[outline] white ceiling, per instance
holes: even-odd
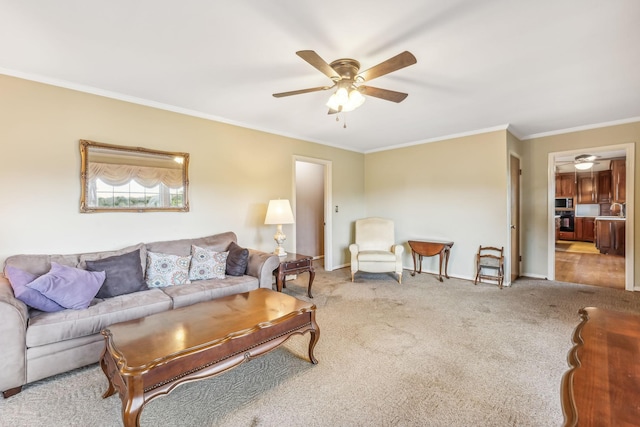
[[[640,0],[457,0],[350,1],[240,0],[232,1],[108,0],[0,0],[0,73],[46,82],[361,152],[440,139],[445,137],[507,127],[519,138],[599,125],[640,120]],[[347,115],[347,129],[326,113],[329,92],[318,92],[277,99],[273,93],[326,85],[330,80],[295,54],[296,50],[314,50],[328,62],[345,56],[359,60],[364,70],[407,49],[417,57],[417,64],[376,79],[372,86],[410,93],[407,99],[399,104],[369,97],[363,106]]]

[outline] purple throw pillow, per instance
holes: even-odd
[[[30,283],[38,277],[26,271],[10,266],[7,266],[5,270],[6,273],[14,292],[15,297],[29,306],[42,311],[48,312],[52,312],[64,310],[65,308],[40,293],[36,290],[30,288],[26,285]]]
[[[50,271],[36,279],[27,285],[30,288],[38,291],[55,302],[64,307],[74,309],[84,309],[88,307],[102,285],[105,279],[106,275],[104,271],[96,272],[92,272],[76,268],[65,266],[52,262]]]

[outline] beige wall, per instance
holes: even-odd
[[[545,277],[547,272],[548,153],[637,142],[640,138],[640,122],[521,141],[505,130],[368,154],[357,153],[52,86],[0,75],[0,139],[2,165],[0,169],[4,203],[0,209],[0,261],[14,253],[64,253],[113,249],[144,241],[200,236],[230,230],[236,231],[242,245],[272,251],[274,228],[263,224],[267,201],[272,198],[293,198],[294,155],[331,161],[332,205],[340,206],[339,214],[332,211],[332,265],[338,267],[349,264],[348,244],[353,241],[353,221],[364,216],[383,216],[396,220],[398,242],[419,238],[454,239],[449,273],[470,279],[474,270],[474,255],[480,243],[508,247],[508,154],[515,153],[522,157],[522,274]],[[79,139],[190,153],[190,213],[129,213],[79,214]],[[437,271],[435,258],[425,259],[424,270]],[[640,251],[636,251],[634,269],[640,269]],[[284,227],[285,234],[294,236],[292,224]],[[412,269],[412,261],[407,253],[404,266]],[[285,243],[285,250],[293,250],[293,238]],[[635,194],[640,191],[636,175]]]
[[[365,159],[365,182],[367,206],[367,216],[379,216],[395,220],[396,230],[396,241],[403,242],[414,239],[427,238],[444,239],[454,241],[449,264],[449,274],[463,278],[472,278],[475,273],[475,255],[479,245],[508,246],[507,221],[507,159],[507,131],[497,131],[488,133],[368,154]],[[423,270],[438,271],[437,257],[423,259]],[[410,257],[410,250],[407,245],[403,265],[413,268],[413,262]]]
[[[0,137],[2,165],[0,171],[3,197],[0,232],[0,263],[9,255],[20,253],[68,253],[115,249],[140,242],[201,236],[230,230],[236,232],[241,245],[269,251],[276,245],[273,240],[274,228],[263,224],[268,200],[274,198],[292,198],[294,155],[331,160],[333,172],[333,201],[342,208],[333,218],[333,266],[346,264],[351,225],[355,219],[364,215],[363,154],[283,137],[80,92],[0,75]],[[79,213],[80,181],[79,139],[190,153],[190,213]],[[285,234],[292,235],[292,224],[284,227]],[[285,250],[292,250],[294,241],[286,241]]]
[[[640,122],[606,127],[532,139],[523,142],[524,153],[523,172],[523,218],[526,225],[524,236],[525,246],[523,247],[524,273],[535,276],[546,277],[548,269],[548,249],[547,245],[549,185],[548,172],[548,157],[549,153],[631,143],[636,144],[640,139]],[[637,201],[638,190],[640,192],[640,177],[636,174],[634,181],[634,197]],[[636,250],[634,260],[634,271],[640,271],[640,251]],[[640,229],[635,228],[634,246],[638,246]],[[627,159],[638,165],[639,150],[635,150],[635,159]],[[635,219],[627,218],[627,224]],[[633,284],[638,284],[636,279]]]

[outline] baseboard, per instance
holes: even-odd
[[[537,279],[542,279],[546,280],[548,279],[546,276],[538,274],[530,273],[525,273],[527,272],[520,274],[520,277],[532,278]]]

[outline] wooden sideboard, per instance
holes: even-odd
[[[581,321],[574,331],[573,338],[574,346],[568,354],[568,362],[571,368],[563,377],[561,386],[563,411],[565,419],[564,426],[640,426],[640,314],[619,312],[592,307],[579,310]]]

